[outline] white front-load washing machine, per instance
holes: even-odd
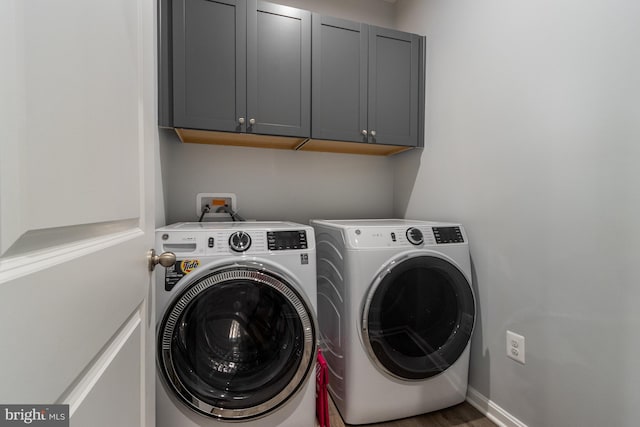
[[[445,408],[465,401],[467,388],[470,343],[475,317],[475,307],[468,244],[464,228],[459,224],[387,219],[383,220],[311,220],[316,234],[318,265],[318,319],[320,331],[320,344],[329,369],[329,391],[346,424],[367,424],[402,418]]]
[[[174,252],[177,260],[175,265],[157,273],[156,299],[157,325],[157,356],[156,415],[157,427],[212,427],[234,423],[247,427],[288,426],[292,427],[313,426],[315,418],[315,377],[317,329],[316,318],[316,265],[314,233],[312,227],[288,222],[227,222],[223,223],[178,223],[156,230],[156,252]]]

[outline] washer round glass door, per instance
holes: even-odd
[[[158,364],[165,381],[179,398],[192,409],[202,414],[224,420],[243,420],[260,417],[280,406],[297,393],[309,377],[315,365],[316,334],[312,311],[306,302],[282,276],[257,268],[236,265],[215,271],[200,278],[190,285],[177,297],[166,311],[159,328]]]
[[[447,260],[435,256],[417,255],[392,264],[372,285],[363,306],[362,329],[363,342],[370,358],[381,371],[404,380],[421,380],[441,373],[453,364],[463,353],[471,337],[475,315],[475,301],[469,282],[460,270]]]

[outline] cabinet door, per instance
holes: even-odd
[[[249,120],[246,132],[265,134],[306,137],[310,136],[310,94],[311,74],[310,70],[311,30],[311,16],[310,12],[266,2],[251,0],[248,2],[247,57],[247,116]]]
[[[371,26],[369,30],[369,40],[368,125],[371,142],[383,144],[411,146],[418,146],[419,125],[418,125],[420,57],[419,53],[420,37],[416,35]]]
[[[230,131],[241,131],[240,118],[245,117],[246,103],[246,0],[175,0],[173,6],[173,40],[174,118],[174,127]]]
[[[312,138],[361,142],[367,142],[367,136],[362,132],[367,130],[367,58],[368,26],[364,24],[313,14],[312,59]]]

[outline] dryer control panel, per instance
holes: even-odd
[[[348,229],[347,232],[350,247],[358,248],[412,247],[417,248],[427,246],[431,246],[449,244],[462,244],[466,243],[464,232],[461,226],[414,226],[401,228],[391,227],[382,227],[378,228],[370,227],[356,227]]]

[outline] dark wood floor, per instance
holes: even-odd
[[[456,406],[439,411],[404,419],[381,423],[361,425],[360,427],[454,427],[493,427],[497,426],[467,402],[464,402]],[[347,427],[348,425],[344,423],[330,398],[330,427]]]

